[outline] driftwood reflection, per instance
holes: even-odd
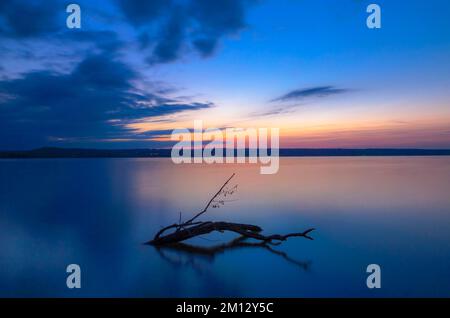
[[[209,246],[201,246],[183,243],[168,244],[160,246],[155,246],[155,248],[163,259],[176,266],[192,266],[195,270],[199,265],[195,262],[195,258],[202,258],[212,262],[216,255],[232,250],[247,248],[261,248],[281,257],[288,262],[306,271],[310,270],[311,262],[309,261],[301,261],[294,259],[284,252],[274,249],[270,244],[263,242],[248,242],[248,237],[241,236],[226,243]],[[181,257],[176,258],[170,256],[170,251],[174,252],[179,255],[185,255],[189,258],[183,260]]]

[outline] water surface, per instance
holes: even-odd
[[[251,296],[272,297],[409,297],[450,296],[450,279],[448,273],[450,266],[450,157],[340,157],[336,158],[282,158],[279,173],[275,175],[260,175],[258,165],[174,165],[170,159],[66,159],[0,160],[0,296],[117,297]],[[233,172],[237,174],[234,180],[239,190],[224,207],[210,210],[203,219],[258,224],[269,234],[300,231],[315,226],[314,242],[295,237],[275,248],[278,253],[262,248],[237,248],[220,251],[212,255],[175,250],[159,250],[143,244],[162,226],[176,222],[180,213],[185,220],[202,209],[208,199]],[[82,289],[69,291],[66,286],[66,266],[72,263],[80,264],[82,272]],[[382,289],[370,290],[366,287],[366,266],[374,262],[382,267]],[[217,234],[193,240],[192,245],[211,246],[225,242],[234,236]]]

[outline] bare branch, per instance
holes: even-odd
[[[218,202],[221,204],[227,200],[223,199],[216,201],[220,194],[223,193],[225,198],[227,194],[231,194],[235,191],[236,186],[229,190],[223,191],[226,186],[235,175],[234,172],[208,202],[204,209],[185,222],[181,223],[181,212],[179,218],[179,222],[165,227],[158,231],[152,240],[146,243],[159,246],[161,245],[178,243],[191,238],[217,231],[221,232],[228,231],[237,233],[244,237],[253,239],[259,241],[263,244],[277,245],[291,237],[303,237],[310,240],[314,240],[308,234],[315,229],[312,228],[302,232],[283,235],[276,234],[267,236],[261,234],[262,229],[258,226],[249,224],[244,224],[224,222],[199,221],[193,222],[199,217],[206,212],[213,202]],[[165,235],[162,234],[171,229],[176,229]]]
[[[184,223],[186,224],[190,224],[197,218],[206,212],[211,204],[214,200],[222,191],[229,182],[235,175],[235,173],[233,173],[229,178],[222,186],[219,190],[209,201],[203,210],[197,214],[189,220]]]
[[[181,213],[180,211],[179,219],[179,223],[175,223],[171,225],[167,226],[163,228],[159,231],[156,234],[153,240],[157,240],[163,233],[171,229],[175,229],[176,232],[179,232],[181,228],[182,229],[187,227],[188,226],[194,225],[202,223],[203,222],[193,222],[194,220],[206,212],[215,199],[220,195],[222,191],[229,182],[235,175],[235,173],[233,173],[226,181],[221,187],[217,193],[210,199],[204,209],[186,222],[181,223]]]

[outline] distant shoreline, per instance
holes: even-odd
[[[98,149],[76,148],[54,148],[49,147],[30,150],[18,151],[0,151],[0,159],[27,159],[50,158],[167,158],[171,156],[171,149]],[[450,149],[409,149],[379,148],[357,149],[323,148],[313,149],[315,148],[287,148],[285,149],[280,149],[280,157],[329,157],[352,156],[450,156]],[[248,148],[245,153],[248,154]]]

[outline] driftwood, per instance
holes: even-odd
[[[216,206],[224,204],[225,200],[222,196],[225,197],[234,193],[236,186],[230,190],[225,187],[236,174],[233,173],[207,203],[204,209],[185,222],[181,222],[181,214],[179,222],[165,227],[158,231],[152,240],[146,243],[148,244],[158,246],[178,243],[194,237],[210,233],[214,231],[222,232],[229,231],[239,234],[245,238],[257,240],[262,244],[268,244],[277,245],[291,237],[301,237],[313,240],[308,234],[315,229],[311,228],[302,232],[283,235],[278,234],[267,236],[261,234],[262,230],[259,226],[248,224],[232,223],[228,222],[194,221],[209,210],[211,205]],[[166,234],[169,230],[173,230]]]

